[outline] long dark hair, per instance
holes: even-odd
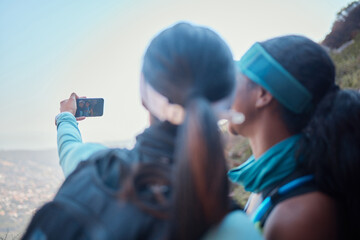
[[[162,32],[152,40],[145,54],[142,71],[146,81],[171,102],[182,105],[186,111],[186,117],[184,123],[179,126],[175,154],[173,181],[174,192],[172,204],[171,225],[169,231],[169,239],[198,239],[212,226],[220,221],[229,210],[228,184],[225,159],[215,116],[211,107],[211,103],[219,100],[230,94],[234,88],[235,80],[235,72],[232,55],[227,45],[215,32],[210,29],[185,23],[179,23]]]
[[[360,239],[360,232],[358,228],[360,209],[360,189],[358,185],[360,180],[360,93],[354,90],[342,90],[335,91],[326,97],[319,106],[312,120],[307,127],[299,151],[303,159],[303,164],[306,170],[314,174],[317,185],[321,191],[325,192],[336,199],[339,205],[339,221],[342,236],[341,239]]]
[[[293,134],[300,133],[310,120],[318,104],[321,100],[332,87],[335,81],[335,67],[331,59],[324,49],[318,44],[303,36],[293,35],[278,37],[261,42],[261,44],[271,56],[275,59],[309,91],[312,95],[312,99],[311,106],[303,113],[296,114],[280,104],[279,105],[280,114],[288,129]]]

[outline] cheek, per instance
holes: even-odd
[[[239,98],[236,98],[235,101],[232,106],[232,110],[235,110],[237,112],[243,112],[244,107],[243,104],[243,100]]]
[[[245,122],[241,124],[235,124],[230,121],[229,120],[228,129],[232,134],[236,135],[240,134],[242,126],[246,121],[246,114],[247,116],[246,106],[244,106],[244,101],[238,96],[237,96],[232,106],[232,110],[233,110],[236,112],[240,112],[244,114],[245,116]]]
[[[245,121],[241,124],[235,124],[230,122],[229,125],[229,131],[233,134],[246,136],[247,129],[249,128],[254,119],[255,110],[253,102],[252,92],[250,90],[242,89],[240,88],[237,92],[237,94],[234,102],[232,106],[232,108],[234,111],[243,113],[245,117]]]
[[[243,86],[239,86],[236,92],[236,96],[234,102],[232,106],[232,109],[238,112],[241,112],[245,114],[245,112],[244,112],[247,107],[248,101],[248,95],[249,93],[245,91]]]

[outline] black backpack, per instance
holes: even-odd
[[[40,208],[33,217],[22,239],[39,240],[62,239],[97,239],[163,239],[166,234],[169,202],[171,188],[170,179],[171,170],[169,164],[153,163],[144,163],[136,162],[132,152],[118,149],[109,149],[97,154],[90,159],[79,164],[77,168],[63,183],[53,200]]]

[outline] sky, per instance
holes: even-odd
[[[59,103],[74,91],[80,96],[105,98],[104,117],[89,118],[79,123],[84,142],[99,142],[109,146],[121,144],[125,141],[132,140],[148,126],[148,114],[140,103],[139,88],[139,78],[143,55],[151,39],[162,30],[180,21],[184,21],[206,26],[217,32],[227,42],[236,60],[255,42],[281,35],[292,34],[304,35],[317,42],[321,41],[329,32],[339,10],[349,4],[353,0],[225,0],[221,1],[215,0],[74,0],[0,0],[0,150],[17,149],[31,149],[35,150],[56,148],[56,128],[53,120],[59,112]]]

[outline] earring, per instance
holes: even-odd
[[[243,113],[234,111],[235,110],[231,110],[229,111],[230,117],[229,121],[233,123],[234,124],[238,125],[243,123],[245,121],[245,117]]]
[[[232,123],[237,125],[241,124],[245,121],[245,117],[243,113],[235,111],[236,110],[231,110],[224,112],[220,114],[219,113],[220,124],[222,124],[225,122],[221,120],[223,120],[228,121]]]

